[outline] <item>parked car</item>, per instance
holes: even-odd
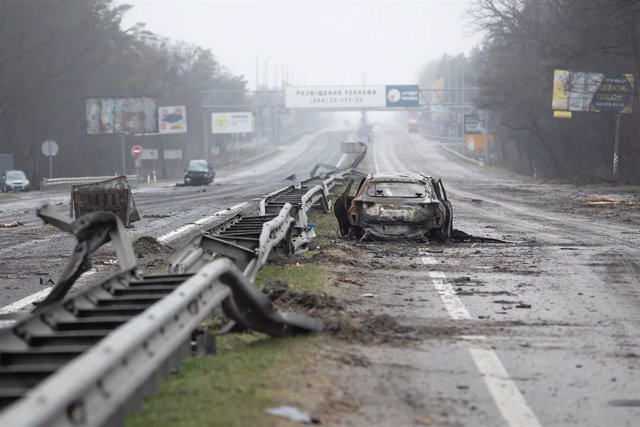
[[[357,238],[385,239],[416,238],[426,238],[443,242],[451,237],[453,232],[452,208],[441,180],[422,174],[396,173],[381,173],[368,176],[362,179],[354,196],[349,195],[353,182],[348,185],[346,191],[336,200],[335,213],[339,223],[342,235],[351,235]]]
[[[2,192],[17,191],[30,191],[30,183],[26,176],[24,172],[20,170],[7,170],[3,175],[0,183],[1,185]]]
[[[215,173],[211,165],[209,165],[207,161],[202,159],[195,160],[191,160],[185,169],[184,180],[184,185],[209,185],[214,181]]]

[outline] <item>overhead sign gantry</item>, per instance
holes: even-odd
[[[350,85],[348,86],[288,86],[285,91],[285,107],[289,109],[342,110],[382,109],[405,108],[419,108],[420,91],[418,85]]]

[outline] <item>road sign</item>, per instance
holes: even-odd
[[[47,140],[43,142],[41,149],[43,154],[49,158],[49,178],[53,178],[52,163],[52,159],[58,152],[58,145],[55,141],[51,140]]]
[[[131,154],[133,157],[138,158],[142,155],[143,149],[143,147],[139,145],[135,145],[131,147]]]
[[[481,134],[480,116],[476,114],[464,114],[464,134]]]
[[[47,140],[43,142],[41,149],[43,154],[48,157],[52,157],[57,155],[59,149],[58,145],[55,141],[51,140]]]
[[[141,158],[143,160],[157,160],[159,157],[159,150],[157,149],[144,149],[142,153]]]
[[[386,85],[386,107],[391,108],[414,107],[419,107],[419,89],[418,85]]]

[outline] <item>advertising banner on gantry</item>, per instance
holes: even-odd
[[[291,109],[315,109],[336,110],[365,109],[410,108],[419,106],[419,85],[354,85],[352,86],[290,86],[286,88],[285,97],[285,107]]]
[[[386,93],[386,108],[402,108],[419,107],[419,89],[418,85],[388,85],[385,87]]]
[[[367,86],[359,85],[351,86],[290,86],[286,88],[285,97],[285,108],[302,109],[344,109],[377,108],[386,107],[386,87],[383,85]]]
[[[552,110],[569,111],[600,112],[615,113],[631,113],[633,100],[634,80],[633,74],[613,73],[601,73],[581,72],[562,70],[554,70],[554,75],[552,105]]]

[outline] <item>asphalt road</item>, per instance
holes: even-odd
[[[249,202],[273,191],[293,183],[284,179],[294,173],[298,181],[307,178],[314,165],[318,162],[337,164],[340,158],[340,143],[345,140],[349,132],[345,129],[331,129],[301,136],[289,144],[280,146],[269,156],[228,165],[217,172],[214,184],[200,187],[176,187],[175,182],[159,182],[155,184],[144,184],[134,190],[134,198],[142,219],[129,230],[130,238],[142,235],[152,236],[157,238],[198,220],[244,202]],[[15,307],[6,306],[37,293],[49,286],[46,282],[59,276],[76,242],[74,237],[44,224],[35,214],[35,207],[46,200],[61,213],[69,213],[69,197],[67,193],[49,194],[33,191],[0,201],[0,223],[11,223],[19,220],[24,226],[0,229],[0,308],[0,321],[14,318]],[[194,227],[170,243],[177,248],[201,227]],[[97,276],[89,274],[79,280],[79,285],[94,282]]]
[[[340,424],[351,425],[550,426],[635,426],[640,418],[640,223],[637,208],[625,217],[612,217],[568,209],[571,202],[585,196],[585,189],[574,185],[540,183],[511,176],[491,175],[451,159],[433,142],[399,128],[377,126],[373,155],[368,162],[371,172],[403,171],[424,172],[442,178],[454,209],[454,226],[470,234],[501,239],[508,243],[416,244],[398,248],[394,246],[376,257],[388,267],[368,274],[365,291],[378,295],[366,307],[370,311],[390,314],[402,324],[451,331],[424,338],[422,344],[406,346],[353,346],[368,363],[366,368],[345,368],[346,394],[362,404],[362,411],[346,416]]]

